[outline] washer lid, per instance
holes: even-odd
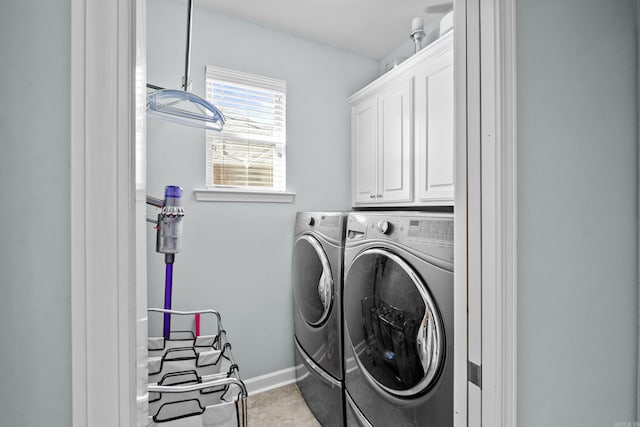
[[[299,310],[306,322],[313,326],[321,326],[330,314],[333,297],[333,277],[327,256],[318,240],[311,235],[305,234],[296,240],[293,252],[293,286],[295,302]]]
[[[344,316],[347,329],[358,365],[367,378],[376,386],[391,394],[403,397],[413,396],[427,391],[438,379],[444,363],[445,338],[442,320],[436,305],[423,281],[410,265],[400,257],[386,249],[372,248],[362,252],[354,259],[345,278],[344,295]]]

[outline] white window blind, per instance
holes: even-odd
[[[217,67],[206,66],[206,98],[223,112],[226,122],[221,132],[207,131],[207,186],[212,187],[227,187],[277,191],[285,191],[286,185],[286,82],[264,77]]]

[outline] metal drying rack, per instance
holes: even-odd
[[[196,332],[188,331],[172,331],[166,336],[149,338],[149,427],[177,427],[183,425],[209,427],[247,427],[247,390],[239,374],[239,369],[231,352],[231,345],[228,341],[219,312],[212,310],[182,311],[154,308],[149,308],[147,312],[173,316],[194,316],[196,320]],[[199,319],[201,315],[213,315],[216,321],[215,335],[199,335]]]

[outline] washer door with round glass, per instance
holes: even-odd
[[[445,340],[442,320],[435,303],[422,279],[406,261],[386,249],[372,248],[362,252],[353,260],[345,279],[344,295],[345,321],[358,366],[364,375],[374,384],[386,392],[396,396],[405,397],[415,396],[429,390],[436,382],[442,369],[444,358]]]
[[[304,320],[311,326],[321,326],[330,314],[333,297],[333,279],[330,264],[320,243],[313,236],[304,235],[296,241],[294,248],[293,263],[294,295],[296,304]]]

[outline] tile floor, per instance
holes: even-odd
[[[295,383],[286,386],[248,397],[247,403],[248,411],[248,427],[321,427],[307,406]]]

